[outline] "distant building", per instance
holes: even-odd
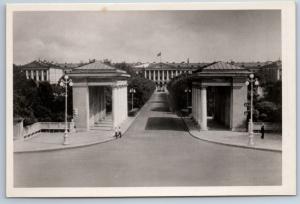
[[[266,83],[267,82],[272,82],[281,81],[282,79],[282,65],[281,61],[276,61],[261,67],[261,68],[258,73],[258,74],[263,76]]]
[[[156,89],[159,91],[164,91],[168,82],[173,78],[174,78],[182,74],[190,74],[195,70],[204,65],[208,63],[186,63],[182,62],[184,63],[149,63],[141,64],[134,66],[134,69],[137,74],[141,74],[147,79],[154,81],[156,85]]]
[[[80,64],[70,63],[59,64],[51,62],[49,62],[45,60],[36,60],[24,65],[19,66],[24,71],[26,75],[26,79],[32,79],[36,81],[47,81],[51,84],[55,84],[58,83],[59,79],[64,75],[65,71],[70,70],[76,67],[80,66]]]

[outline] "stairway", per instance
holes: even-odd
[[[104,120],[99,121],[94,124],[94,126],[90,127],[90,130],[108,131],[112,131],[113,129],[113,122],[112,117],[111,115],[107,115]]]

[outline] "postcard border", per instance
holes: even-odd
[[[295,28],[295,2],[291,1],[284,2],[216,2],[210,3],[206,2],[198,3],[84,3],[40,4],[7,4],[6,13],[6,195],[9,197],[128,197],[161,196],[230,196],[234,195],[238,196],[247,195],[296,195],[296,61]],[[13,95],[12,83],[13,45],[12,32],[13,12],[18,11],[92,11],[141,10],[253,10],[268,10],[277,9],[281,10],[282,15],[282,77],[283,99],[282,104],[283,110],[282,161],[282,186],[229,186],[207,187],[108,187],[86,188],[13,188],[13,133],[12,129],[13,123],[12,99]]]

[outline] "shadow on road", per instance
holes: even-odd
[[[151,111],[164,112],[170,112],[170,111],[169,107],[154,107],[156,108],[152,108]]]
[[[151,101],[148,103],[164,103],[165,105],[166,101]]]
[[[150,117],[147,122],[146,125],[145,130],[164,130],[181,131],[186,131],[186,127],[183,124],[181,119],[180,118],[162,117]]]

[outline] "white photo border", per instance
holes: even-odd
[[[285,1],[277,2],[214,2],[210,3],[206,2],[196,3],[77,3],[33,4],[7,4],[6,11],[6,193],[7,197],[124,197],[181,196],[244,196],[249,195],[253,196],[258,195],[296,195],[296,52],[295,29],[295,2],[291,1]],[[282,136],[282,186],[234,186],[196,187],[117,187],[69,188],[15,188],[13,184],[13,88],[13,12],[20,11],[119,11],[122,10],[132,11],[155,10],[281,10],[282,56]]]

